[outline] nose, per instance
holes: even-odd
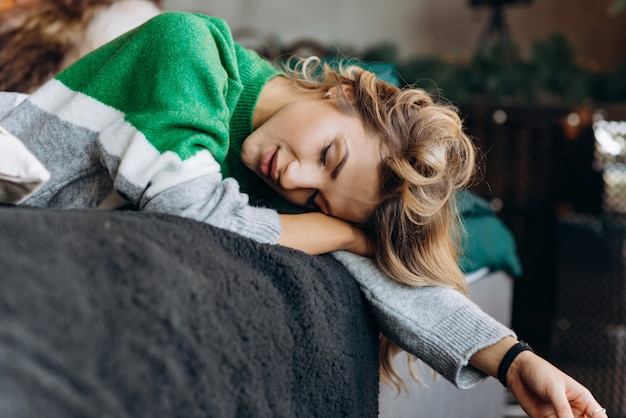
[[[318,189],[321,178],[321,170],[311,164],[295,160],[287,165],[280,177],[280,186],[285,190],[308,189]]]

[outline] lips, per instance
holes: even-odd
[[[276,181],[276,173],[277,169],[276,164],[276,157],[278,149],[277,147],[264,153],[261,158],[259,164],[259,168],[262,174],[267,177],[271,179],[272,181]]]

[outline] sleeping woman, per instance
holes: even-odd
[[[531,417],[604,417],[599,404],[585,388],[516,341],[514,333],[487,317],[462,296],[468,289],[458,265],[459,218],[454,203],[455,192],[466,186],[474,171],[474,150],[455,109],[432,100],[424,91],[412,88],[400,89],[377,79],[372,73],[351,66],[336,73],[313,58],[299,62],[294,68],[280,70],[234,41],[223,19],[184,13],[164,13],[83,58],[43,86],[0,120],[0,124],[21,140],[50,171],[52,179],[26,201],[26,205],[59,208],[117,208],[130,205],[138,210],[174,214],[213,224],[264,243],[279,244],[314,254],[333,252],[361,283],[387,283],[369,288],[368,297],[391,304],[395,298],[411,298],[413,311],[401,313],[413,319],[409,325],[384,318],[381,365],[383,380],[401,385],[389,359],[401,348],[420,358],[460,387],[469,387],[490,374],[508,386]],[[465,322],[434,326],[449,319],[449,306],[465,310]],[[426,350],[407,335],[432,342],[438,350]],[[300,208],[299,213],[286,213],[284,202]],[[442,302],[420,304],[426,298]],[[372,256],[375,266],[362,256]]]

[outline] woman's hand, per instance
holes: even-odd
[[[595,411],[601,409],[600,405],[588,390],[578,382],[542,358],[529,351],[524,351],[513,362],[507,374],[507,383],[510,390],[526,413],[533,418],[575,418],[588,417]],[[601,410],[593,414],[593,418],[606,418],[607,414]]]
[[[592,418],[607,418],[606,412],[601,412],[601,406],[584,386],[548,362],[531,351],[523,351],[515,357],[506,375],[506,381],[508,387],[526,413],[532,418],[588,418],[595,411]],[[497,371],[504,354],[518,341],[511,337],[506,337],[498,342],[475,353],[470,359],[470,364],[492,376],[497,378]]]
[[[300,250],[310,254],[322,254],[334,251],[344,250],[365,256],[369,256],[369,241],[364,231],[354,225],[339,219],[328,216],[320,212],[313,212],[300,214],[280,214],[282,232],[278,244]]]

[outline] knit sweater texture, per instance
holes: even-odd
[[[66,208],[71,207],[115,208],[129,204],[141,210],[175,214],[216,225],[266,243],[276,243],[280,233],[280,221],[275,211],[251,206],[234,178],[250,177],[238,156],[242,142],[252,131],[252,113],[265,82],[280,73],[256,54],[235,44],[226,23],[219,18],[183,13],[166,13],[155,18],[81,59],[47,83],[20,106],[20,112],[13,112],[3,120],[3,125],[26,144],[51,172],[52,180],[24,203],[29,205]]]

